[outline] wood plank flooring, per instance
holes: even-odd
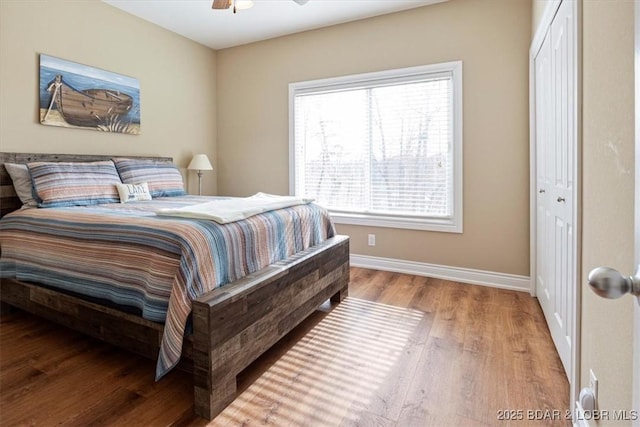
[[[238,398],[211,422],[193,416],[193,383],[189,374],[175,370],[157,383],[153,381],[155,363],[19,311],[3,316],[0,325],[0,425],[137,426],[459,426],[571,425],[564,417],[568,408],[568,384],[537,301],[527,294],[401,274],[351,268],[350,297],[333,308],[328,303],[240,375]]]

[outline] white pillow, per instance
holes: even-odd
[[[145,182],[138,184],[116,184],[120,199],[120,203],[124,203],[136,201],[146,201],[153,200],[149,191],[148,184]]]
[[[26,164],[4,163],[5,168],[11,177],[17,195],[23,204],[23,206],[36,207],[37,203],[33,197],[33,189],[32,180],[28,168]]]

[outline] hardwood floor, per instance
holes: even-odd
[[[569,406],[567,381],[537,301],[528,294],[407,275],[351,268],[350,297],[334,308],[326,304],[245,371],[239,379],[239,397],[212,422],[193,416],[193,383],[189,374],[175,370],[157,383],[153,381],[155,363],[19,311],[3,316],[0,326],[0,425],[5,426],[21,425],[206,426],[446,426],[571,425],[564,417]]]

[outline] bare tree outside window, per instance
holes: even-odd
[[[302,140],[304,177],[300,193],[315,198],[320,203],[332,209],[361,212],[396,213],[435,216],[448,215],[450,210],[447,196],[451,154],[451,138],[450,79],[439,79],[431,81],[301,96],[296,101],[296,118],[300,125],[296,130],[296,136]]]

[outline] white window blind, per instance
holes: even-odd
[[[461,146],[456,146],[457,133],[456,76],[453,69],[438,67],[421,67],[403,70],[298,84],[294,84],[290,91],[292,120],[292,181],[294,194],[315,198],[318,203],[328,208],[342,222],[397,226],[399,221],[412,228],[422,228],[430,223],[442,228],[453,227],[458,232],[461,199],[455,194],[461,183],[456,183],[460,165]]]

